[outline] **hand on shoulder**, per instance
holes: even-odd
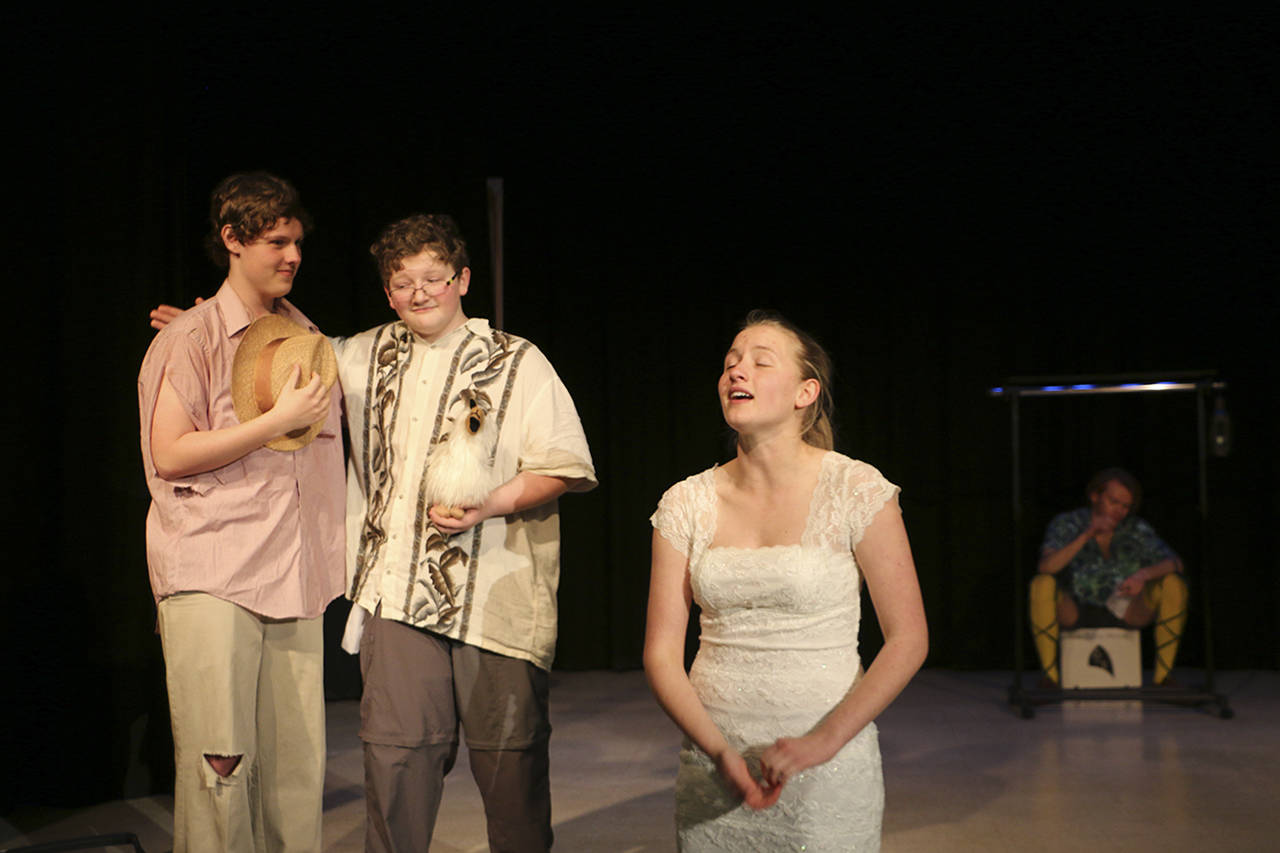
[[[167,304],[160,304],[149,313],[151,327],[157,330],[163,329],[185,313],[185,309],[181,309]],[[194,304],[199,305],[205,301],[203,297],[197,297]]]

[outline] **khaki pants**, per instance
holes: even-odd
[[[491,853],[544,853],[552,844],[549,766],[548,675],[531,663],[495,654],[375,615],[366,623],[360,654],[364,682],[360,736],[364,744],[366,805],[366,853],[413,853],[429,849],[445,779],[456,759],[459,722],[466,736],[472,773],[484,802]]]
[[[271,620],[204,593],[183,593],[160,601],[159,622],[166,666],[176,764],[174,851],[319,851],[325,760],[322,618]],[[228,776],[220,776],[205,757],[242,757]]]

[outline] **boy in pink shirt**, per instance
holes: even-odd
[[[318,375],[303,375],[296,365],[275,399],[254,417],[238,416],[232,393],[234,358],[252,322],[265,317],[302,335],[319,332],[287,299],[301,261],[301,244],[309,219],[290,183],[263,172],[228,177],[212,193],[209,250],[228,276],[217,295],[179,317],[155,338],[144,360],[138,385],[143,461],[152,502],[147,521],[148,563],[165,657],[175,748],[175,851],[241,849],[318,850],[325,757],[322,616],[327,604],[342,593],[344,576],[343,483],[339,388],[327,389]],[[306,444],[287,451],[267,447],[310,426]]]

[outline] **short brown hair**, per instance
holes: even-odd
[[[312,220],[300,201],[297,191],[288,181],[263,171],[231,175],[220,182],[210,195],[210,216],[211,230],[205,241],[206,250],[215,264],[222,269],[229,268],[229,253],[222,239],[222,228],[230,226],[234,238],[244,244],[249,243],[271,228],[281,219],[297,219],[306,233],[312,229]]]
[[[1102,492],[1110,482],[1114,481],[1118,483],[1131,493],[1133,500],[1128,512],[1132,513],[1138,509],[1142,500],[1142,487],[1136,477],[1125,469],[1118,467],[1109,467],[1094,474],[1086,488],[1086,496],[1089,501]]]
[[[815,338],[802,330],[777,312],[763,309],[754,309],[746,317],[739,331],[761,325],[772,325],[792,335],[798,343],[797,362],[802,379],[815,379],[820,388],[818,396],[807,409],[802,430],[802,438],[805,443],[826,450],[834,450],[834,406],[832,386],[833,365],[828,354]]]
[[[370,248],[384,285],[388,284],[391,276],[401,268],[403,260],[426,251],[431,251],[443,262],[451,266],[455,273],[470,265],[466,244],[454,219],[446,214],[416,214],[389,225]]]

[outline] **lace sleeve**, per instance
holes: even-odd
[[[900,491],[899,487],[889,481],[874,467],[866,463],[850,459],[852,463],[847,473],[846,483],[850,529],[850,548],[856,548],[867,529],[879,513]]]
[[[651,523],[656,531],[681,554],[688,557],[691,551],[693,526],[688,497],[690,483],[686,480],[671,486],[660,499],[657,509],[650,518]]]
[[[688,478],[674,485],[663,495],[655,512],[650,519],[653,526],[668,542],[693,563],[709,545],[715,529],[715,497],[713,468]]]
[[[823,473],[813,507],[809,530],[806,534],[814,544],[820,544],[838,551],[852,551],[860,542],[865,531],[879,512],[899,491],[898,487],[885,479],[877,469],[870,465],[833,452],[824,461]]]

